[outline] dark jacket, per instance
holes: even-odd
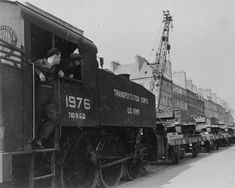
[[[53,80],[57,79],[58,77],[58,66],[56,65],[50,68],[50,67],[46,59],[39,59],[35,61],[35,76],[36,82],[37,82],[44,85],[51,85],[53,84]],[[41,81],[39,76],[40,72],[43,73],[46,78],[46,81],[45,82]]]

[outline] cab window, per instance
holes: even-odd
[[[82,57],[79,53],[79,48],[77,44],[73,43],[62,38],[34,24],[31,24],[31,59],[34,60],[42,58],[45,58],[47,51],[53,47],[55,47],[59,49],[61,53],[61,56],[60,69],[62,69],[65,74],[65,78],[67,78],[77,80],[82,80]]]

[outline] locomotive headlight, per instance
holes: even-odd
[[[142,137],[143,133],[144,135],[143,128],[140,128],[140,134]]]

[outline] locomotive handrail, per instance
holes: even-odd
[[[20,68],[23,64],[24,50],[17,47],[9,43],[8,42],[1,39],[0,40],[0,47],[2,47],[2,49],[0,49],[0,62],[3,63],[9,64],[13,63],[16,67]]]
[[[23,58],[19,55],[15,54],[11,54],[11,56],[13,56],[17,58],[21,58],[19,59]],[[5,53],[9,53],[7,51],[1,50],[0,51],[0,52]],[[2,44],[1,46],[3,46]]]
[[[15,60],[7,58],[3,56],[0,56],[0,62],[2,62],[1,59],[14,63],[19,64],[24,64],[22,62]]]
[[[4,44],[2,44],[0,43],[0,45],[4,45],[4,47],[9,47],[10,46],[13,49],[19,52],[24,53],[24,50],[22,50],[21,48],[19,48],[1,39],[0,39],[0,42],[4,43]],[[5,44],[5,45],[4,44]]]

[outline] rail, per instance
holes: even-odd
[[[12,44],[11,44],[6,41],[2,39],[0,39],[0,63],[2,63],[6,64],[20,68],[22,67],[24,60],[24,53],[23,46],[20,48],[17,47]]]

